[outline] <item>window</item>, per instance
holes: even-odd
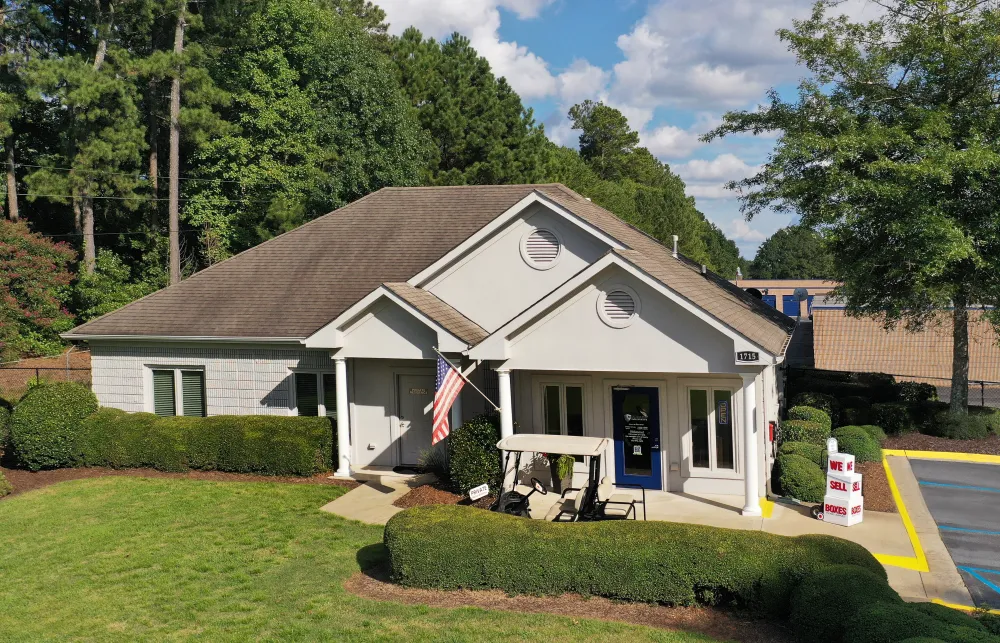
[[[319,415],[336,418],[336,381],[333,373],[306,372],[294,372],[295,406],[298,416],[315,416]]]
[[[735,470],[735,454],[736,438],[733,414],[733,390],[725,388],[690,388],[689,393],[689,411],[691,438],[691,467],[715,470]]]
[[[177,415],[203,417],[207,414],[206,403],[205,373],[201,370],[171,368],[171,369],[152,369],[153,410],[156,415],[165,416],[173,416]]]
[[[559,384],[545,384],[543,388],[543,416],[545,433],[555,435],[584,436],[584,410],[583,387],[579,385]]]

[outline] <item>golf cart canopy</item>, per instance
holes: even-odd
[[[501,439],[497,444],[497,448],[509,452],[553,453],[576,456],[593,457],[603,455],[610,443],[609,438],[537,434],[515,434]]]

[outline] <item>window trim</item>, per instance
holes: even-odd
[[[742,430],[743,414],[743,397],[741,384],[734,380],[704,379],[681,379],[679,383],[680,408],[682,416],[681,432],[684,469],[681,475],[691,478],[743,479],[742,464],[743,434]],[[709,467],[693,467],[693,438],[691,428],[691,417],[690,394],[691,390],[705,390],[710,404],[709,415]],[[731,416],[731,423],[734,434],[733,445],[733,468],[717,468],[717,446],[715,428],[714,390],[725,390],[730,392],[732,401]]]
[[[325,390],[323,384],[323,375],[329,375],[336,380],[336,374],[334,369],[313,368],[290,368],[289,387],[289,403],[288,414],[291,416],[299,416],[295,379],[298,374],[313,374],[317,379],[317,405],[318,411],[316,417],[329,417],[336,422],[336,415],[331,416],[327,416],[326,409]],[[336,404],[336,399],[334,399],[334,407]],[[336,396],[336,390],[334,390],[334,396]],[[340,412],[335,410],[335,414]]]
[[[541,429],[543,434],[547,434],[545,425],[546,419],[545,406],[547,401],[546,392],[548,387],[558,387],[559,393],[560,435],[568,436],[568,411],[566,403],[566,387],[580,388],[581,392],[582,435],[587,437],[589,426],[587,408],[588,395],[586,384],[582,382],[564,381],[541,381],[539,384],[540,398],[542,409],[542,422]]]
[[[204,416],[187,416],[191,417],[208,417],[209,391],[205,365],[177,364],[171,364],[144,364],[144,395],[143,406],[146,412],[155,413],[155,407],[153,375],[153,371],[172,371],[174,378],[174,403],[175,417],[183,417],[183,388],[182,371],[200,372],[202,376],[203,392]]]

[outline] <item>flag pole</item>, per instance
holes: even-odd
[[[435,352],[450,366],[457,372],[460,378],[477,392],[494,408],[499,412],[501,411],[500,407],[498,406],[484,393],[463,375],[461,369],[457,367],[446,357],[439,351],[437,347],[432,347]]]

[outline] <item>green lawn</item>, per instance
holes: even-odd
[[[329,486],[215,482],[117,477],[67,482],[0,502],[0,640],[133,639],[274,640],[495,640],[503,638],[557,642],[585,637],[601,640],[707,641],[706,637],[610,623],[467,608],[452,610],[379,602],[355,597],[342,590],[342,581],[360,569],[359,558],[375,559],[381,555],[381,528],[351,523],[317,510],[344,490]]]

